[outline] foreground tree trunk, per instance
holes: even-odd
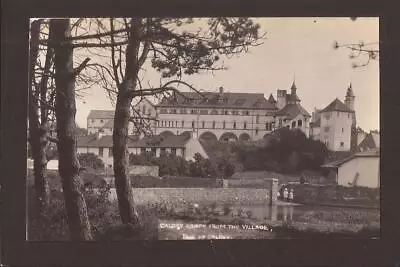
[[[75,97],[75,72],[73,68],[73,47],[71,41],[66,40],[70,35],[70,19],[52,19],[50,23],[51,32],[53,32],[54,41],[54,45],[56,80],[56,114],[59,160],[59,172],[61,177],[70,231],[72,240],[88,240],[92,239],[91,229],[88,218],[86,203],[82,191],[82,182],[79,176],[79,169],[80,167],[76,152],[75,119],[76,110]]]
[[[140,40],[139,36],[141,24],[141,19],[137,18],[133,18],[131,21],[131,29],[128,35],[128,44],[126,50],[126,63],[125,78],[123,82],[119,85],[116,106],[114,121],[113,142],[113,153],[115,184],[118,201],[121,220],[123,224],[135,224],[139,222],[139,216],[134,206],[132,189],[128,171],[128,160],[127,145],[130,111],[130,107],[133,97],[128,92],[136,89],[137,81],[137,77],[139,70],[139,59],[138,57],[140,45]]]
[[[34,164],[34,183],[35,189],[39,212],[42,212],[44,206],[48,204],[49,200],[49,185],[46,176],[47,165],[46,148],[48,143],[47,136],[47,129],[44,127],[45,121],[39,122],[39,110],[35,100],[35,95],[33,91],[33,84],[36,60],[37,61],[39,45],[39,36],[41,20],[32,21],[31,30],[30,55],[30,73],[29,96],[29,142],[31,147]],[[47,78],[43,78],[43,82],[45,87],[47,84]],[[43,114],[46,113],[42,111]]]

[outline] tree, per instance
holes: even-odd
[[[181,80],[184,73],[188,75],[209,70],[211,71],[225,69],[215,65],[222,55],[230,55],[246,52],[250,46],[257,45],[259,26],[246,18],[231,19],[223,18],[212,18],[207,21],[207,29],[204,34],[199,32],[191,33],[185,30],[183,26],[192,24],[194,20],[190,19],[153,18],[153,19],[132,18],[129,20],[123,19],[121,24],[123,28],[115,29],[114,19],[110,19],[110,29],[112,33],[110,37],[111,48],[112,78],[116,84],[117,92],[113,134],[113,148],[115,181],[121,218],[123,223],[134,223],[140,221],[134,207],[130,181],[127,176],[127,137],[129,121],[137,122],[136,118],[131,119],[130,108],[133,99],[148,96],[155,96],[171,91],[178,93],[175,87],[171,87],[172,83],[188,85],[194,91],[193,87]],[[158,87],[143,88],[139,79],[139,71],[150,57],[153,68],[160,72],[164,78],[178,77],[178,80],[172,80]],[[121,45],[119,45],[119,54],[117,48],[121,41],[121,36],[116,34],[124,31],[124,26],[128,37],[122,42],[126,44],[125,53],[125,61],[121,56]],[[114,58],[119,55],[118,61]]]
[[[41,32],[41,28],[43,20],[34,20],[31,25],[30,54],[29,109],[29,138],[30,150],[34,163],[34,182],[39,211],[41,212],[44,206],[48,204],[50,195],[49,192],[49,184],[46,178],[46,168],[48,160],[47,155],[49,140],[49,119],[52,108],[47,103],[48,97],[51,103],[54,99],[54,93],[49,92],[49,84],[50,70],[52,66],[53,56],[53,50],[49,46],[45,50],[45,61],[44,66],[40,66],[39,61],[39,54],[40,50],[39,43]],[[39,74],[38,80],[36,75]]]
[[[61,178],[71,238],[73,240],[88,240],[92,239],[91,229],[88,218],[86,203],[82,191],[82,182],[79,176],[79,171],[80,167],[76,152],[75,119],[76,110],[75,99],[75,79],[80,70],[83,66],[77,69],[73,69],[73,47],[72,43],[68,38],[71,36],[70,19],[52,19],[50,22],[50,32],[52,33],[54,53],[56,96],[56,110],[57,130],[59,158],[59,171]],[[88,63],[85,60],[84,64]]]
[[[115,182],[121,219],[124,224],[140,222],[134,206],[130,181],[127,176],[128,156],[127,150],[128,128],[129,121],[145,130],[149,120],[145,120],[131,108],[133,100],[140,100],[146,96],[160,96],[179,92],[175,85],[183,84],[202,95],[197,89],[182,80],[183,75],[189,75],[205,71],[222,70],[226,67],[216,64],[222,57],[247,52],[249,47],[258,45],[259,35],[259,25],[247,18],[217,18],[203,19],[145,18],[116,19],[112,18],[108,20],[102,19],[94,19],[97,28],[95,33],[89,32],[68,39],[73,42],[72,47],[80,47],[102,49],[102,55],[105,49],[109,49],[111,56],[110,64],[95,64],[91,65],[103,79],[105,88],[115,103],[114,127],[113,132],[113,151]],[[139,73],[147,61],[151,61],[152,67],[161,73],[162,78],[177,78],[155,87],[149,85],[147,88],[143,87],[139,78]],[[194,21],[203,23],[205,30],[195,31],[188,30],[187,26],[193,25]]]
[[[349,50],[350,50],[349,58],[353,60],[353,62],[352,67],[355,68],[367,66],[371,61],[372,60],[377,60],[379,57],[379,48],[375,47],[379,44],[377,43],[365,43],[363,42],[347,44],[339,44],[336,40],[334,43],[334,49],[345,48]]]

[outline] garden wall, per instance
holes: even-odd
[[[257,204],[274,203],[276,202],[276,192],[270,189],[237,188],[133,188],[134,201],[138,204],[145,204],[149,203],[151,204],[162,203],[176,205],[188,203],[206,204],[209,203],[236,203],[245,205],[250,204]],[[112,188],[110,198],[113,200],[117,200],[115,190],[116,189]],[[271,191],[273,197],[271,200]]]

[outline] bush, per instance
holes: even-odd
[[[89,220],[91,224],[92,232],[94,239],[116,239],[120,238],[121,230],[115,229],[131,229],[131,231],[126,230],[121,232],[125,233],[127,238],[150,239],[156,238],[157,234],[158,221],[154,210],[147,210],[142,207],[137,207],[142,222],[137,227],[129,226],[121,226],[120,221],[117,202],[113,202],[109,200],[110,188],[107,184],[97,188],[86,188],[84,194],[87,206]],[[50,204],[44,209],[42,217],[38,215],[36,208],[34,198],[34,187],[28,187],[28,194],[29,199],[28,206],[28,230],[29,240],[62,241],[69,240],[69,233],[63,195],[59,190],[52,190]]]
[[[95,170],[104,170],[105,166],[103,161],[96,155],[92,153],[80,153],[82,154],[78,154],[78,159],[81,166],[81,167],[86,168],[91,168]]]

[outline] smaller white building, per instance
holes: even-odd
[[[380,155],[378,150],[369,150],[371,151],[360,152],[353,155],[347,158],[335,162],[324,164],[322,167],[328,168],[332,170],[336,177],[336,181],[338,185],[347,186],[359,186],[373,188],[380,188]]]

